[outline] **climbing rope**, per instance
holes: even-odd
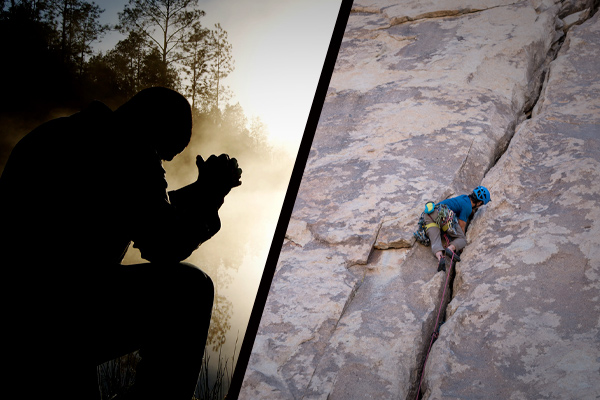
[[[422,383],[424,372],[428,358],[433,342],[438,338],[440,326],[439,325],[439,320],[440,318],[446,291],[448,285],[450,274],[453,265],[454,255],[454,251],[450,263],[450,268],[448,268],[446,276],[446,280],[443,293],[437,315],[434,332],[433,332],[422,370],[418,389],[417,394],[415,399],[418,400]],[[446,239],[447,243],[449,242],[448,238],[445,234],[444,236]]]

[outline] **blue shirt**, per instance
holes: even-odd
[[[466,222],[472,212],[471,199],[466,195],[461,195],[456,197],[447,199],[442,201],[437,204],[446,204],[457,216],[459,220]]]

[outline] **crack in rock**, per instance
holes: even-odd
[[[561,225],[550,223],[560,215],[561,200],[555,201],[555,196],[569,197],[578,186],[559,190],[564,184],[550,176],[551,183],[545,184],[544,170],[554,165],[564,167],[576,174],[579,167],[588,170],[581,148],[584,141],[593,138],[585,131],[599,125],[598,118],[588,118],[591,128],[562,126],[558,117],[561,113],[577,112],[576,103],[565,109],[564,92],[575,91],[577,86],[563,78],[565,65],[574,81],[580,80],[585,86],[598,75],[590,68],[591,56],[599,51],[597,47],[583,54],[580,40],[578,51],[568,55],[584,69],[579,75],[568,61],[567,54],[559,49],[548,57],[554,61],[547,75],[532,119],[523,122],[513,140],[519,144],[511,145],[484,180],[488,187],[495,188],[500,199],[493,207],[498,215],[504,207],[513,208],[509,219],[534,218],[544,224],[544,233],[569,228],[570,232],[560,239],[560,248],[552,245],[552,235],[547,235],[548,249],[536,256],[537,247],[544,247],[544,240],[517,253],[509,249],[515,238],[511,235],[503,236],[502,225],[494,229],[495,239],[480,237],[482,226],[489,228],[498,217],[486,215],[477,221],[476,236],[467,247],[466,270],[457,269],[455,293],[461,293],[459,303],[452,301],[447,334],[432,351],[432,366],[427,368],[424,383],[426,392],[423,398],[438,398],[450,387],[459,396],[469,396],[476,392],[480,396],[510,398],[550,397],[555,398],[593,398],[600,395],[597,378],[598,362],[597,326],[584,327],[589,317],[569,306],[570,301],[579,304],[586,297],[594,297],[591,283],[583,292],[577,289],[583,279],[568,276],[579,276],[580,252],[569,237],[578,235],[576,225],[572,219],[579,219],[584,215],[573,214]],[[511,163],[522,164],[523,172],[518,174],[521,181],[496,185],[500,176],[510,182]],[[515,187],[527,189],[526,179],[533,179],[537,194],[517,196]],[[527,243],[527,235],[538,235],[525,225],[518,234],[521,243]],[[554,91],[552,101],[542,107],[540,103],[551,86]],[[477,267],[481,257],[495,257],[494,265]],[[597,159],[597,147],[592,140],[586,151],[589,157]],[[539,295],[524,283],[534,279],[536,288],[550,287]],[[543,266],[545,273],[539,277],[527,266],[537,264]],[[561,295],[560,287],[568,283],[570,290],[560,303],[555,298]],[[595,30],[588,24],[588,38],[599,33],[600,25],[597,17]],[[506,387],[497,380],[508,376],[509,371],[513,385]],[[460,385],[466,375],[477,385]],[[472,350],[459,342],[472,337]],[[553,145],[544,145],[543,136],[552,136]],[[476,332],[486,332],[484,340],[473,336]],[[588,280],[598,282],[596,273],[586,276]],[[469,253],[471,245],[475,247],[482,255]],[[578,370],[572,371],[567,363],[576,363]],[[576,183],[584,178],[575,176],[568,181]],[[594,224],[582,224],[582,230],[590,229]],[[587,88],[583,85],[579,90],[583,98]],[[589,253],[583,260],[585,265],[590,265]],[[524,349],[537,349],[520,353],[514,346]],[[587,202],[588,206],[597,210],[597,203]],[[544,212],[549,207],[554,207],[551,216]],[[477,363],[477,359],[486,359],[485,366]],[[550,79],[550,75],[562,73],[559,78]],[[507,264],[510,254],[515,254],[511,264]],[[474,362],[464,365],[465,357]],[[598,187],[590,187],[590,191],[598,192]],[[518,284],[517,291],[513,292],[511,287]],[[596,302],[600,286],[596,285]],[[485,373],[490,379],[480,380]],[[579,340],[570,340],[575,333]],[[518,161],[519,154],[526,156]],[[569,153],[576,155],[569,160]],[[574,357],[578,360],[565,361]]]
[[[436,273],[430,249],[418,246],[402,249],[377,250],[395,242],[398,238],[383,239],[390,229],[411,234],[425,200],[440,200],[493,178],[497,194],[504,191],[505,180],[514,183],[511,190],[518,192],[521,175],[489,175],[505,160],[516,132],[534,122],[537,103],[548,101],[557,94],[540,92],[544,82],[563,78],[543,73],[543,63],[563,26],[555,18],[565,8],[552,0],[530,1],[510,7],[499,7],[460,18],[435,19],[393,28],[385,36],[373,31],[390,22],[383,14],[351,15],[295,206],[287,237],[294,241],[282,250],[240,398],[301,398],[308,399],[407,398],[428,342],[427,331],[432,329],[443,286],[442,274]],[[561,172],[549,177],[570,193],[560,194],[552,204],[535,204],[537,192],[543,193],[550,184],[524,170],[522,175],[532,181],[532,215],[547,210],[544,220],[529,219],[518,199],[508,195],[489,206],[508,211],[499,217],[486,215],[487,224],[506,222],[515,214],[522,218],[509,226],[515,230],[500,237],[478,237],[484,225],[477,217],[470,227],[467,255],[457,269],[453,294],[467,290],[478,268],[489,273],[484,257],[487,250],[507,246],[530,263],[554,253],[557,246],[573,246],[563,239],[565,228],[553,223],[562,202],[583,207],[593,201],[595,183],[580,188]],[[477,301],[483,298],[485,307],[497,307],[498,290],[516,291],[500,274],[493,284],[481,287],[473,303],[447,307],[452,317],[441,329],[466,321],[483,322],[488,316]],[[547,169],[562,159],[563,154],[585,150],[578,141],[566,141],[566,151],[552,140],[540,143]],[[523,318],[548,329],[556,324],[556,315],[523,309]],[[597,225],[576,214],[575,219],[592,233],[580,236],[584,255],[595,252],[587,237],[596,237]],[[593,137],[580,120],[591,113],[578,116],[572,132]],[[519,235],[529,229],[539,233],[543,247]],[[590,262],[584,278],[596,277],[598,267]],[[511,160],[518,165],[533,157],[524,146],[522,158]],[[597,164],[584,160],[585,172],[594,176]],[[379,7],[388,19],[402,16],[390,8]],[[509,270],[514,258],[499,265],[496,274]],[[472,366],[453,364],[453,376]],[[470,249],[481,241],[485,241],[481,256]],[[525,283],[536,278],[535,271],[518,278]],[[497,326],[507,330],[506,316],[498,316]],[[567,93],[565,105],[577,100],[577,94]],[[415,38],[408,41],[390,40],[390,35]],[[441,349],[440,341],[455,339],[444,335],[433,348]],[[533,119],[523,120],[531,107]],[[407,222],[405,228],[395,225],[397,221]],[[534,294],[542,288],[527,286]],[[569,262],[566,252],[561,262]],[[371,0],[371,5],[385,2]]]

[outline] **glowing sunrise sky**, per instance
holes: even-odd
[[[233,47],[232,51],[236,69],[223,81],[235,95],[229,102],[233,104],[239,102],[249,119],[258,116],[266,124],[274,142],[284,144],[294,155],[299,146],[340,6],[342,0],[199,0],[200,8],[207,13],[201,21],[204,27],[213,28],[215,23],[220,23]],[[128,0],[99,0],[95,2],[105,9],[101,22],[114,24],[118,22],[117,13],[122,10]],[[112,48],[124,36],[118,33],[111,33],[94,46],[98,49],[104,50]]]

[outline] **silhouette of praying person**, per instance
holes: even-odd
[[[96,373],[97,365],[139,349],[141,358],[134,387],[128,398],[151,399],[191,399],[200,370],[212,310],[214,291],[211,279],[197,267],[183,262],[199,245],[212,237],[220,228],[219,209],[230,190],[241,184],[241,173],[236,160],[224,154],[203,159],[197,155],[198,180],[180,189],[168,192],[162,161],[171,159],[184,150],[191,138],[192,119],[190,105],[182,95],[169,89],[156,87],[142,90],[114,112],[101,102],[94,102],[79,113],[47,122],[30,132],[15,146],[0,178],[0,257],[5,315],[3,325],[6,362],[5,389],[23,398],[98,399],[99,395]],[[120,265],[131,241],[149,263],[134,265]]]

